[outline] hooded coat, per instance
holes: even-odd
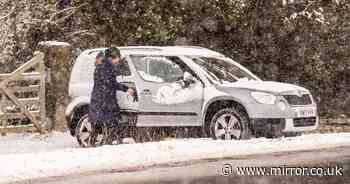
[[[111,122],[117,122],[119,117],[120,109],[117,98],[117,90],[126,92],[128,89],[128,87],[119,83],[116,78],[119,72],[119,68],[106,59],[105,58],[101,64],[96,64],[94,75],[94,83],[89,109],[89,115],[88,113],[89,120],[95,124],[99,124]]]

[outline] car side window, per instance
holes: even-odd
[[[124,59],[121,59],[120,64],[115,66],[118,67],[119,70],[116,71],[120,71],[116,74],[119,76],[130,76],[131,74],[131,72],[126,58],[122,58]]]
[[[178,81],[183,78],[184,73],[185,69],[181,64],[182,61],[177,57],[152,56],[132,56],[131,58],[139,74],[144,80],[152,82],[163,83],[170,83]]]

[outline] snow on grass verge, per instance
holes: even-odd
[[[93,171],[113,169],[117,170],[175,162],[187,161],[197,159],[215,158],[230,157],[242,155],[261,154],[276,152],[295,151],[328,148],[340,146],[350,146],[350,133],[338,133],[334,134],[311,134],[293,138],[267,139],[263,138],[240,141],[223,141],[207,139],[190,139],[170,140],[159,142],[152,142],[140,144],[127,144],[85,149],[67,148],[42,152],[26,153],[17,154],[13,153],[0,155],[0,162],[2,166],[0,169],[0,182],[10,182],[45,177],[56,176]]]
[[[31,153],[37,153],[45,151],[50,151],[62,149],[67,148],[77,148],[79,147],[77,143],[76,139],[70,136],[68,132],[65,133],[61,132],[52,132],[52,133],[41,135],[37,133],[32,134],[28,133],[15,134],[11,133],[6,136],[0,136],[0,155],[8,154]]]

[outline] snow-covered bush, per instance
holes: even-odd
[[[270,80],[287,81],[304,86],[311,90],[318,101],[322,115],[336,116],[344,113],[350,115],[350,51],[350,24],[350,2],[346,0],[330,0],[298,1],[298,3],[286,3],[282,0],[273,0],[269,1],[255,0],[180,0],[169,1],[151,0],[107,1],[83,0],[22,0],[16,1],[0,0],[0,72],[10,71],[31,57],[39,41],[54,40],[69,42],[78,51],[87,48],[106,46],[111,44],[124,45],[198,45],[210,48],[226,54],[246,66],[263,79]]]

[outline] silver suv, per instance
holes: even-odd
[[[254,136],[264,136],[295,135],[302,132],[316,129],[318,125],[318,119],[316,103],[308,90],[302,87],[290,84],[261,80],[240,64],[221,54],[205,48],[197,47],[182,47],[178,46],[160,47],[141,46],[137,47],[120,47],[122,59],[118,81],[136,89],[138,97],[135,99],[122,92],[117,93],[122,113],[121,124],[128,126],[139,127],[199,127],[208,135],[215,139],[244,139]],[[67,123],[72,135],[83,129],[81,122],[86,122],[93,82],[93,76],[95,57],[103,48],[84,51],[77,59],[71,74],[69,90],[69,94],[72,100],[66,110]]]

